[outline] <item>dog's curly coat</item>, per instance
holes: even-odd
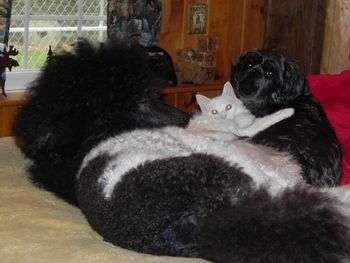
[[[104,143],[123,141],[123,135],[132,136],[131,130],[146,128],[156,133],[162,126],[183,126],[190,120],[188,115],[159,102],[159,91],[157,75],[149,69],[149,62],[141,49],[137,47],[111,44],[95,48],[85,42],[78,44],[75,54],[54,55],[37,81],[30,87],[28,100],[17,117],[14,128],[18,145],[31,162],[29,169],[33,181],[72,203],[78,204],[93,228],[107,240],[119,246],[147,253],[200,257],[219,262],[235,262],[290,263],[294,262],[341,263],[349,262],[350,249],[349,212],[349,196],[341,189],[321,189],[305,184],[292,185],[272,194],[267,185],[257,186],[253,175],[246,172],[243,164],[230,162],[223,158],[202,152],[147,161],[123,174],[107,199],[103,192],[104,174],[113,176],[112,169],[118,169],[119,155],[106,150]],[[282,71],[286,79],[299,78],[301,85],[293,85],[289,87],[290,102],[283,101],[282,94],[273,95],[272,99],[279,95],[281,103],[254,104],[252,98],[255,91],[249,90],[248,83],[254,87],[260,72],[249,77],[241,67],[242,57],[235,69],[234,76],[237,92],[253,113],[260,116],[283,106],[292,107],[306,115],[307,121],[302,134],[307,135],[315,128],[310,124],[313,117],[318,128],[325,128],[324,136],[330,136],[330,140],[323,138],[320,143],[338,143],[320,107],[309,93],[304,79],[297,70],[285,71],[284,66],[276,69],[278,77],[273,84],[280,85],[287,82],[280,82]],[[287,149],[297,158],[303,168],[305,181],[317,185],[334,185],[340,175],[336,172],[330,174],[331,180],[321,179],[328,176],[326,172],[309,176],[309,170],[317,171],[317,165],[328,167],[320,153],[309,150],[308,139],[300,138],[302,149],[312,156],[317,164],[303,162],[296,152],[297,137],[293,137]],[[275,128],[271,127],[262,138],[259,134],[252,141],[266,144]],[[239,141],[238,146],[266,149],[266,154],[274,150]],[[295,121],[298,128],[302,114],[297,112],[297,117],[290,120],[290,128]],[[284,58],[277,56],[273,60],[279,65],[285,63]],[[93,158],[84,163],[85,158],[97,148]],[[275,137],[271,139],[272,145],[281,148]],[[257,63],[247,68],[259,68]],[[337,150],[334,159],[341,158]],[[282,135],[287,136],[288,132],[282,129]],[[297,136],[294,127],[291,134]],[[314,109],[309,114],[305,109]],[[289,123],[285,120],[280,127]],[[340,160],[334,160],[335,167]],[[175,131],[181,128],[171,127]]]
[[[241,55],[238,62],[233,68],[232,81],[236,94],[253,114],[259,117],[264,116],[282,108],[290,107],[295,109],[295,114],[290,118],[276,124],[255,136],[252,140],[255,143],[271,146],[280,150],[290,152],[302,166],[304,179],[309,183],[316,186],[337,186],[341,175],[341,150],[340,145],[333,129],[330,125],[324,112],[320,105],[310,93],[306,79],[299,71],[296,64],[277,53],[266,50],[252,50]]]
[[[34,182],[55,193],[70,203],[76,204],[75,185],[75,177],[83,157],[93,145],[113,134],[141,127],[145,128],[175,125],[185,126],[189,119],[189,115],[159,102],[159,88],[165,81],[159,79],[159,74],[155,74],[152,70],[155,64],[154,57],[146,57],[145,50],[137,46],[120,45],[117,52],[114,52],[115,46],[111,45],[102,46],[97,49],[84,40],[77,43],[75,53],[64,53],[53,56],[37,80],[28,89],[28,97],[27,102],[19,113],[13,127],[14,134],[16,135],[17,143],[26,155],[35,164],[30,166],[30,173]],[[159,70],[157,64],[154,70]]]

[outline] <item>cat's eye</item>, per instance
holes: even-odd
[[[225,108],[227,112],[228,111],[232,109],[232,104],[227,104]]]
[[[218,114],[218,111],[216,109],[212,109],[214,110],[211,110],[211,113],[214,115]]]

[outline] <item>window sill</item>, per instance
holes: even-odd
[[[6,72],[6,76],[5,89],[6,93],[11,92],[16,92],[21,91],[23,92],[39,75],[41,71],[39,70],[23,70],[25,71],[20,71]]]

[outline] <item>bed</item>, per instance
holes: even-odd
[[[0,138],[0,238],[0,257],[2,263],[12,263],[16,262],[27,263],[31,262],[36,263],[71,262],[78,263],[99,262],[97,263],[112,262],[145,263],[150,262],[178,263],[183,262],[207,262],[199,259],[191,259],[145,255],[120,248],[103,241],[101,237],[92,230],[79,209],[66,203],[53,195],[32,185],[28,180],[24,171],[25,161],[19,150],[15,145],[12,137]]]

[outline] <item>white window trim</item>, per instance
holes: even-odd
[[[6,72],[6,76],[5,89],[7,93],[16,92],[21,92],[25,90],[39,75],[41,71],[39,70],[21,70],[23,71]]]
[[[107,30],[106,26],[103,26],[103,24],[107,19],[105,15],[103,15],[104,10],[103,5],[104,0],[100,0],[101,2],[99,11],[100,15],[98,16],[83,16],[83,0],[78,0],[78,14],[70,16],[52,15],[29,15],[29,4],[28,0],[25,0],[25,15],[12,15],[10,20],[18,20],[25,21],[24,27],[20,28],[10,28],[10,32],[24,32],[24,45],[28,46],[28,32],[55,31],[77,31],[79,37],[82,31],[99,31],[99,39],[102,43],[103,39],[103,31]],[[6,75],[5,89],[7,93],[24,91],[39,75],[41,71],[39,70],[34,70],[24,69],[24,70],[9,72],[7,70]],[[64,20],[77,20],[77,27],[45,27],[29,28],[29,21],[38,21],[41,20],[51,21]],[[99,21],[99,26],[82,26],[82,21]],[[26,50],[24,53],[25,61],[28,61],[27,56]]]

